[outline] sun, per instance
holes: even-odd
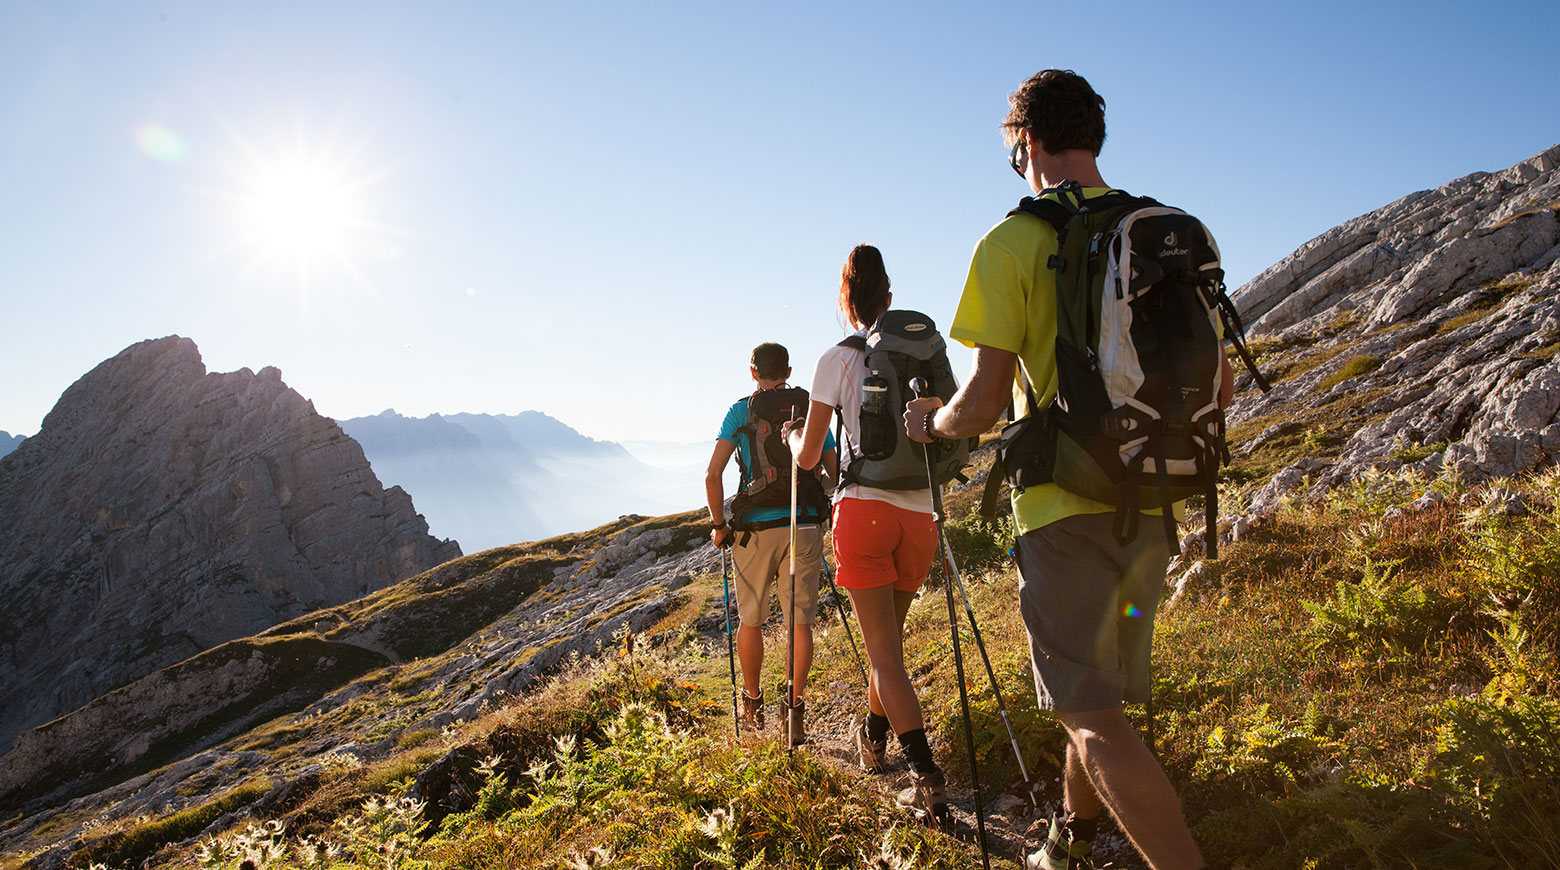
[[[212,192],[227,205],[229,233],[221,251],[247,261],[246,272],[262,278],[295,280],[299,292],[311,293],[327,286],[340,286],[339,277],[366,288],[370,285],[364,268],[375,260],[393,258],[398,249],[392,240],[403,234],[376,217],[376,189],[386,172],[363,164],[364,146],[341,149],[319,144],[312,147],[301,134],[285,145],[268,147],[252,140],[235,137],[238,158],[228,168],[229,181],[224,190]]]
[[[243,217],[250,244],[263,254],[280,259],[307,260],[341,254],[355,226],[361,222],[359,203],[355,202],[351,183],[342,171],[319,162],[291,160],[284,163],[261,167],[250,181],[249,190],[243,201]]]

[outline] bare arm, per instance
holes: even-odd
[[[834,410],[832,406],[812,399],[810,403],[804,427],[798,427],[789,422],[782,427],[782,434],[801,468],[810,469],[817,465],[823,453],[823,447]]]
[[[926,443],[935,439],[922,428],[928,412],[933,410],[932,427],[936,437],[955,439],[982,434],[991,428],[1001,417],[1011,400],[1017,353],[976,344],[971,376],[944,407],[942,400],[932,397],[913,400],[907,404],[904,416],[907,435],[913,440]]]
[[[823,453],[822,460],[825,473],[826,473],[831,486],[838,484],[839,476],[839,470],[838,455],[836,450],[831,449]]]
[[[724,514],[724,501],[723,476],[725,468],[736,447],[736,443],[722,439],[717,439],[705,476],[705,484],[708,507],[712,525],[724,525],[727,519]],[[722,546],[725,538],[730,536],[729,529],[712,529],[711,540],[717,547]]]

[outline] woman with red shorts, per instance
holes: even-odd
[[[918,699],[903,662],[903,628],[907,613],[929,571],[937,543],[930,489],[889,490],[848,483],[836,491],[833,508],[833,543],[838,585],[847,589],[860,627],[871,665],[866,718],[854,717],[851,731],[864,769],[876,773],[886,769],[886,736],[892,726],[915,776],[915,784],[900,793],[900,803],[938,824],[947,820],[945,776],[932,757]],[[841,411],[847,449],[842,450],[842,480],[848,481],[848,464],[859,459],[862,383],[867,374],[864,351],[838,344],[824,353],[816,366],[805,425],[786,430],[793,454],[802,468],[812,468],[819,460],[836,408]],[[850,329],[861,336],[891,305],[892,295],[880,252],[871,245],[857,245],[843,267],[838,307]]]

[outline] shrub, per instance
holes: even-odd
[[[1560,820],[1553,809],[1560,805],[1560,704],[1550,698],[1522,697],[1504,705],[1481,699],[1455,699],[1439,708],[1446,721],[1437,733],[1436,752],[1422,774],[1442,792],[1465,824],[1479,831],[1510,866],[1560,866]]]
[[[960,569],[966,574],[999,568],[1010,564],[1010,557],[1017,530],[1010,515],[997,517],[994,521],[987,521],[976,512],[971,512],[964,517],[944,522],[944,529]]]

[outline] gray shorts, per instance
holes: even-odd
[[[1123,702],[1145,703],[1149,693],[1149,663],[1155,614],[1163,589],[1170,549],[1157,524],[1144,523],[1134,540],[1122,548],[1112,536],[1113,513],[1071,516],[1020,536],[1015,547],[1020,571],[1020,605],[1029,640],[1039,708],[1065,712],[1085,712],[1119,707]]]

